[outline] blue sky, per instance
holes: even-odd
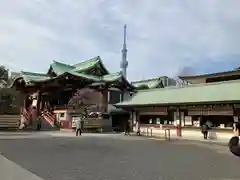
[[[128,58],[129,63],[128,72],[128,78],[134,80],[164,75],[175,76],[181,72],[186,74],[214,72],[234,69],[240,62],[240,0],[201,0],[197,1],[191,0],[81,0],[23,0],[19,1],[11,0],[1,0],[0,5],[0,59],[1,63],[16,71],[22,70],[29,71],[42,72],[46,71],[52,61],[56,60],[70,64],[76,63],[99,55],[111,72],[119,71],[123,38],[123,24],[127,24],[128,38],[127,36]]]

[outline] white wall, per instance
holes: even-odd
[[[71,116],[67,111],[68,110],[56,110],[53,112],[57,115],[56,116],[57,121],[66,120],[68,121],[71,120],[72,117]],[[64,113],[64,116],[61,117],[61,114]]]

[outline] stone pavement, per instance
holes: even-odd
[[[215,144],[226,145],[227,147],[229,139],[225,138],[218,139],[216,140],[208,139],[206,140],[202,138],[192,137],[182,137],[178,138],[180,137],[176,137],[174,138],[181,140],[182,138],[182,140],[197,141],[205,143]]]
[[[199,138],[192,136],[194,137],[178,137],[175,135],[171,135],[170,139],[173,140],[183,140],[194,141],[198,142],[214,144],[227,145],[229,140],[230,139],[225,139],[211,140],[212,139],[204,140],[203,138]],[[75,132],[67,130],[65,130],[63,131],[45,132],[40,132],[43,134],[55,137],[73,137],[75,136]],[[124,133],[117,133],[111,132],[113,133],[83,133],[83,136],[91,137],[92,136],[100,137],[107,136],[117,137],[120,136],[124,137]],[[140,136],[142,137],[146,137],[150,139],[160,140],[160,139],[164,140],[164,138],[159,136]],[[129,135],[133,136],[137,136],[136,133],[132,133]]]
[[[25,134],[27,138],[23,138],[24,134],[19,139],[16,132],[14,135],[5,135],[5,137],[16,137],[16,139],[0,139],[0,151],[5,157],[18,165],[7,166],[1,161],[6,161],[6,159],[0,159],[0,169],[4,169],[0,172],[1,176],[4,170],[8,175],[2,180],[31,180],[39,177],[45,180],[73,180],[77,179],[86,180],[119,180],[126,179],[149,180],[185,180],[189,179],[196,180],[218,180],[222,179],[235,180],[240,179],[239,167],[240,163],[239,159],[232,155],[225,146],[220,146],[188,141],[152,141],[145,137],[129,136],[125,136],[121,134],[85,134],[81,137],[75,137],[74,133],[52,132],[39,132],[41,133]],[[6,172],[6,168],[10,170]],[[36,175],[29,173],[30,171]]]
[[[0,139],[20,139],[25,138],[23,139],[32,138],[41,138],[48,137],[51,135],[44,132],[0,132]]]
[[[55,137],[75,137],[75,132],[67,130],[68,131],[52,131],[32,132],[0,132],[0,139],[6,139],[25,138],[34,138]],[[177,137],[176,135],[172,135],[171,133],[171,140],[184,140],[200,142],[205,143],[216,144],[223,145],[227,145],[229,140],[230,139],[223,138],[216,140],[210,140],[212,139],[204,140],[203,138],[199,138],[194,136],[187,136]],[[119,137],[120,136],[124,136],[124,133],[116,133],[112,132],[110,133],[83,133],[83,136],[88,137],[96,136],[97,137],[110,136],[113,138]],[[160,139],[164,139],[164,137],[156,136],[143,136],[152,139],[158,140]],[[131,136],[136,136],[136,133],[131,133]]]

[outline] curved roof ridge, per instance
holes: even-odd
[[[52,65],[53,63],[56,64],[67,66],[73,68],[74,68],[74,66],[64,63],[54,60],[53,61]]]
[[[27,74],[30,75],[43,76],[50,76],[48,74],[40,73],[31,72],[27,71],[21,71],[21,73],[20,71],[21,75]]]
[[[52,64],[50,66],[49,71],[52,67],[52,69],[56,75],[60,75],[64,73],[72,70],[73,68],[74,70],[74,67],[70,65],[56,61],[54,60]]]
[[[75,66],[77,66],[81,65],[85,63],[87,63],[91,61],[98,61],[100,57],[101,56],[96,56],[92,58],[78,63],[71,66],[77,67]]]
[[[104,77],[116,75],[122,75],[121,72],[113,72],[115,73],[111,73],[101,76]]]
[[[90,59],[79,63],[72,66],[74,66],[74,71],[75,71],[79,72],[88,70],[96,66],[96,65],[100,65],[100,66],[105,72],[107,74],[109,73],[105,66],[104,65],[100,57],[101,56],[97,56],[95,57]]]
[[[102,76],[102,79],[105,81],[109,81],[116,80],[124,76],[120,73],[118,72],[116,72],[114,73],[107,74]]]

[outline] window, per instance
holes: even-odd
[[[65,113],[60,113],[60,117],[63,117],[61,118],[65,117]]]

